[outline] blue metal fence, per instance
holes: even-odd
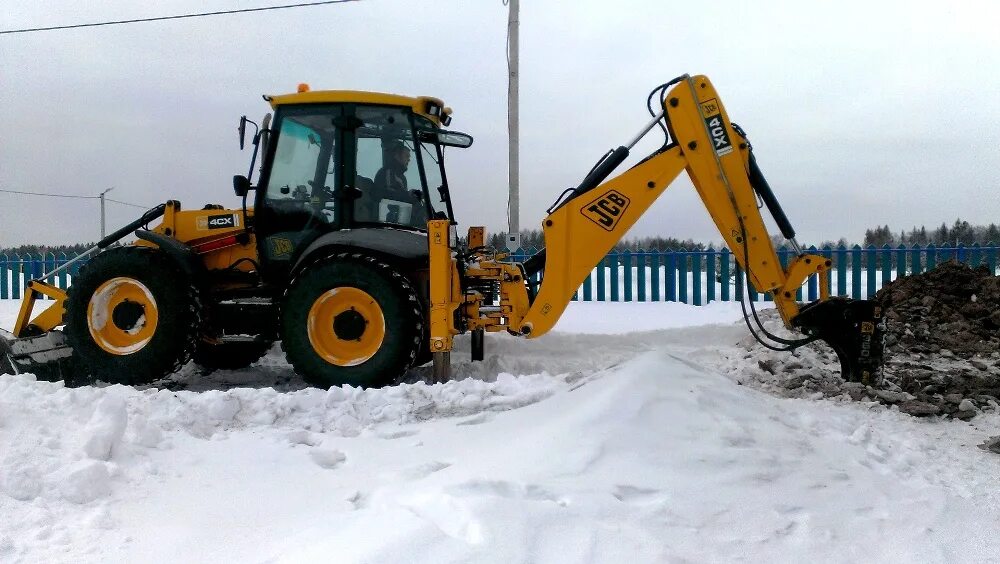
[[[44,253],[37,255],[0,254],[0,299],[20,299],[28,282],[56,269],[76,256],[63,253]],[[63,289],[68,288],[72,278],[79,270],[81,263],[71,265],[68,269],[46,279],[48,283]]]
[[[578,301],[646,302],[673,301],[699,305],[712,301],[729,301],[741,299],[745,291],[742,272],[729,249],[709,250],[645,250],[613,252],[604,257],[573,296]],[[845,247],[809,247],[808,252],[828,257],[834,261],[834,269],[826,274],[821,282],[831,288],[831,294],[861,298],[872,295],[886,283],[902,275],[924,272],[947,260],[955,259],[973,266],[985,265],[996,275],[1000,266],[1000,246],[993,245],[938,247],[934,245],[921,246]],[[55,269],[73,258],[64,254],[46,253],[42,255],[0,255],[0,299],[20,299],[27,282]],[[46,281],[63,289],[67,288],[84,260]],[[797,294],[797,300],[818,299],[820,282],[813,276]],[[784,266],[795,256],[793,250],[783,247],[778,250],[779,259]],[[522,261],[537,251],[530,248],[512,253],[512,260]],[[769,301],[771,296],[759,293],[751,287],[747,296],[754,301]]]
[[[698,305],[710,302],[739,300],[745,293],[753,301],[771,301],[770,295],[757,292],[752,286],[747,293],[742,272],[729,249],[709,250],[660,250],[614,251],[603,258],[577,292],[574,299],[578,301],[622,301],[627,302],[674,301]],[[813,277],[797,292],[796,300],[814,300],[818,298],[821,283],[830,288],[832,295],[862,298],[873,295],[885,284],[900,276],[925,272],[943,261],[954,259],[972,266],[985,265],[996,275],[1000,266],[1000,246],[992,244],[986,245],[939,247],[934,245],[866,247],[809,247],[806,252],[832,258],[835,268],[820,279]],[[793,249],[782,247],[778,249],[778,258],[784,267],[796,256]],[[523,261],[535,253],[536,248],[520,249],[511,255],[511,260]]]

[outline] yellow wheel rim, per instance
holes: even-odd
[[[87,320],[90,333],[95,343],[102,349],[111,354],[120,356],[134,353],[142,349],[150,340],[155,332],[158,321],[158,307],[152,293],[143,283],[128,277],[117,277],[104,282],[92,295],[88,304]]]
[[[372,296],[360,289],[349,287],[342,287],[329,290],[318,297],[310,309],[308,316],[308,336],[314,351],[326,361],[334,365],[347,367],[359,365],[371,359],[382,346],[385,336],[385,322],[382,309]]]

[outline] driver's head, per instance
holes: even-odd
[[[387,165],[398,167],[402,170],[407,170],[411,158],[409,149],[402,143],[394,140],[387,148],[388,160]]]

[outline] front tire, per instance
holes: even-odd
[[[284,297],[282,312],[282,346],[293,367],[309,384],[324,388],[344,385],[378,387],[392,382],[413,364],[418,352],[423,331],[423,320],[416,292],[403,274],[373,257],[347,253],[334,256],[306,267],[290,284]]]
[[[82,268],[69,289],[66,305],[66,337],[75,354],[94,378],[109,382],[130,385],[150,383],[176,371],[189,360],[199,338],[201,322],[198,294],[188,277],[161,250],[145,247],[120,247],[97,255]]]

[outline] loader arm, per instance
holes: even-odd
[[[519,266],[479,252],[449,254],[448,222],[431,222],[431,351],[450,351],[452,336],[470,329],[501,330],[533,339],[551,330],[586,277],[680,174],[686,171],[734,258],[757,290],[770,293],[786,326],[806,333],[799,339],[785,339],[769,334],[758,321],[758,329],[773,340],[769,345],[747,324],[764,345],[784,351],[821,338],[833,347],[841,361],[843,375],[850,380],[871,382],[881,361],[881,311],[871,303],[829,297],[829,288],[821,278],[819,301],[801,307],[795,300],[796,290],[811,276],[823,274],[833,266],[828,258],[800,253],[785,267],[780,263],[757,205],[758,194],[764,200],[786,238],[799,250],[791,227],[756,164],[751,147],[741,129],[732,124],[711,82],[705,76],[682,76],[663,94],[663,111],[626,147],[619,147],[599,163],[587,178],[542,221],[546,249]],[[663,118],[672,138],[668,145],[617,177],[605,180],[629,154],[629,149]],[[499,287],[499,306],[485,305],[478,293],[462,290],[484,280],[495,280]],[[527,280],[538,271],[544,275],[536,293]]]

